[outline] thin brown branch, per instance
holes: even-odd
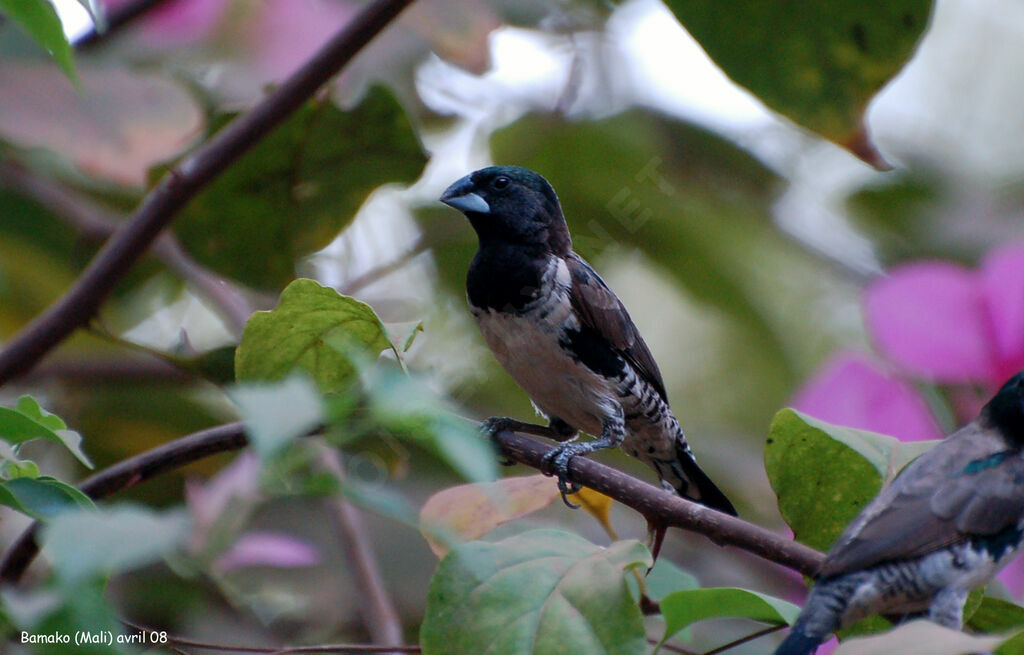
[[[127,459],[88,478],[79,485],[79,489],[94,500],[100,500],[120,491],[170,471],[175,470],[211,455],[240,449],[248,443],[242,423],[232,423],[201,431],[163,445],[141,454]],[[16,583],[39,551],[35,538],[38,523],[33,523],[10,547],[0,562],[0,581]]]
[[[652,523],[675,527],[702,534],[718,544],[738,547],[762,558],[782,565],[812,577],[820,566],[823,556],[815,550],[740,519],[704,507],[585,457],[576,457],[571,460],[569,468],[570,479],[602,493],[636,510]],[[495,434],[495,441],[502,455],[512,460],[540,470],[543,457],[552,450],[550,446],[513,432],[502,431]]]
[[[197,381],[196,376],[163,360],[155,358],[147,359],[121,356],[115,359],[111,358],[69,359],[42,364],[34,369],[23,379],[27,382],[37,382],[47,380],[56,380],[79,383],[171,383],[180,384]]]
[[[660,650],[674,653],[678,653],[682,655],[700,655],[700,654],[682,647],[667,643],[665,643],[660,645]],[[648,644],[657,645],[661,642],[658,639],[648,638],[647,640]]]
[[[380,645],[402,646],[404,640],[401,620],[388,592],[361,511],[342,497],[336,497],[330,502],[337,523],[336,530],[349,564],[349,570],[353,577],[361,603],[359,607],[372,643]],[[344,475],[344,470],[337,450],[327,446],[320,448],[320,463],[331,473],[341,479]]]
[[[130,220],[111,237],[67,293],[27,327],[12,338],[0,354],[0,385],[27,372],[54,347],[91,319],[118,282],[184,206],[202,189],[297,109],[395,18],[413,0],[376,0],[361,9],[359,13],[308,61],[253,109],[231,122],[177,168],[170,170],[148,195]]]
[[[74,192],[13,162],[0,162],[0,184],[34,200],[90,240],[103,242],[115,233],[123,221],[85,196]],[[173,234],[165,233],[157,238],[151,250],[153,255],[192,286],[220,313],[230,331],[239,337],[246,322],[253,312],[253,308],[242,290],[200,264],[187,254]]]
[[[778,631],[786,627],[785,625],[771,626],[739,638],[708,651],[703,655],[716,655],[758,638]]]

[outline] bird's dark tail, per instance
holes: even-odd
[[[840,577],[818,582],[811,591],[799,616],[785,640],[779,646],[773,655],[811,655],[826,638],[840,627],[840,619],[846,608],[851,590],[849,577]]]
[[[667,418],[670,422],[666,429],[675,433],[675,457],[671,459],[648,456],[642,451],[635,455],[657,471],[663,487],[673,490],[680,496],[710,508],[737,517],[737,511],[731,502],[699,466],[690,450],[684,434],[674,416],[670,412]]]
[[[774,653],[774,655],[811,655],[816,649],[822,640],[800,631],[794,627],[786,638]]]
[[[722,491],[696,463],[681,430],[676,441],[676,460],[682,473],[678,481],[668,480],[680,495],[704,506],[732,516],[736,516],[736,510]]]

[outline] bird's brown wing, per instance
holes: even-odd
[[[655,388],[663,400],[667,403],[667,395],[661,374],[649,349],[622,303],[595,271],[574,252],[565,258],[571,277],[570,300],[583,325],[595,331],[612,345],[634,368],[639,376]]]
[[[1019,451],[1008,450],[1005,441],[972,423],[940,443],[913,462],[850,524],[827,555],[818,576],[828,577],[888,561],[910,559],[942,548],[968,535],[992,535],[1013,524],[1024,510],[1024,458]]]

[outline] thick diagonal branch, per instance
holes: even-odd
[[[111,237],[67,293],[27,327],[12,338],[0,355],[0,385],[28,371],[50,350],[91,319],[117,283],[184,206],[203,188],[297,109],[346,64],[413,0],[377,0],[365,7],[306,63],[252,110],[234,120],[196,152],[167,174],[148,195],[130,220]]]
[[[704,507],[614,469],[584,457],[577,457],[571,460],[569,468],[570,480],[602,493],[636,510],[652,523],[679,528],[701,534],[721,545],[735,546],[767,560],[772,561],[810,576],[817,572],[823,557],[819,552],[800,543],[786,539],[754,524]],[[494,436],[502,455],[512,460],[540,470],[543,457],[552,450],[551,446],[513,432],[503,431]]]

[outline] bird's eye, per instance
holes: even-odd
[[[492,185],[494,189],[500,190],[504,189],[509,186],[511,181],[508,177],[504,176],[499,176],[493,180]]]

